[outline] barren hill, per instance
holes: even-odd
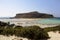
[[[42,13],[40,13],[36,11],[32,12],[26,13],[20,13],[16,14],[15,18],[53,18],[54,16],[50,14]]]

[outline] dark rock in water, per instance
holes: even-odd
[[[50,14],[40,13],[36,11],[34,12],[24,13],[20,13],[16,14],[15,18],[53,18],[54,16]]]

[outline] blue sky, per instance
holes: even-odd
[[[0,0],[0,17],[13,17],[14,16],[18,13],[22,13],[26,12],[37,11],[43,13],[52,14],[56,17],[60,17],[60,0]]]

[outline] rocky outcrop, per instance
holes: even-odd
[[[53,15],[49,14],[41,13],[35,11],[35,12],[24,13],[20,13],[16,14],[15,18],[53,18]]]

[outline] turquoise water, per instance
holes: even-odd
[[[50,18],[46,19],[38,20],[38,23],[43,24],[60,24],[60,18],[51,18],[49,19]]]
[[[35,19],[28,19],[30,18],[26,19],[22,18],[24,19],[0,19],[0,21],[8,22],[16,24],[24,24],[22,25],[30,24],[28,25],[33,24],[50,24],[48,25],[53,24],[59,24],[60,26],[60,18],[47,18],[43,19],[39,18]]]

